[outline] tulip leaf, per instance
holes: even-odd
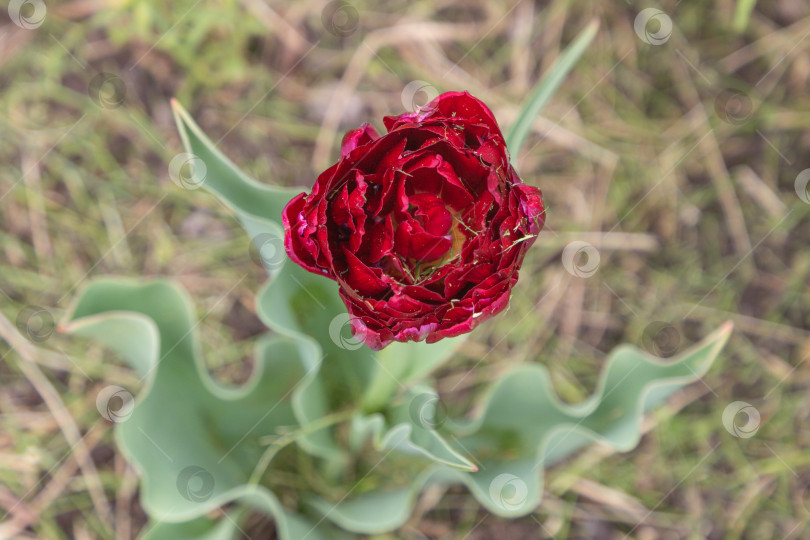
[[[322,523],[313,521],[282,508],[275,497],[269,491],[260,489],[252,493],[244,495],[241,500],[244,506],[224,514],[223,518],[213,519],[205,516],[189,521],[174,523],[158,521],[148,524],[144,532],[139,536],[139,540],[233,540],[244,537],[244,522],[250,510],[273,516],[275,520],[278,539],[337,540],[352,540],[356,537]]]
[[[60,328],[69,334],[96,339],[117,351],[141,375],[144,388],[131,411],[119,417],[112,411],[110,418],[119,422],[115,433],[120,447],[141,476],[141,499],[143,507],[152,518],[169,523],[193,521],[233,500],[255,501],[275,518],[279,530],[302,528],[294,523],[306,523],[306,519],[281,507],[273,494],[263,487],[247,483],[267,446],[260,439],[299,426],[294,409],[295,398],[312,380],[321,365],[318,351],[308,343],[281,336],[262,337],[257,343],[255,370],[249,382],[239,388],[226,387],[210,378],[201,359],[197,328],[187,296],[178,286],[166,281],[146,281],[138,283],[121,280],[99,280],[90,285],[79,298]],[[318,526],[311,537],[329,539],[326,526]],[[279,534],[282,539],[298,540],[297,533]],[[219,526],[212,527],[209,532],[215,537]],[[191,527],[204,527],[204,523],[198,522]]]
[[[321,343],[308,336],[319,335],[334,317],[345,311],[338,297],[336,284],[325,278],[310,273],[289,262],[284,251],[281,218],[282,209],[299,190],[264,185],[246,175],[225,156],[204,133],[178,102],[172,101],[174,115],[186,152],[204,163],[204,174],[198,174],[197,185],[209,190],[230,208],[252,239],[261,261],[271,276],[275,276],[263,290],[259,297],[258,314],[270,328],[281,334],[306,343],[317,351],[318,356],[327,362],[325,377],[319,377],[301,392],[307,397],[296,397],[302,421],[307,422],[323,416],[337,400],[336,396],[350,394],[344,390],[354,387],[357,392],[370,370],[368,358],[356,358],[350,363],[345,355],[336,354],[334,343]],[[315,455],[336,461],[344,459],[326,429],[305,435],[301,440],[302,445]],[[323,381],[328,381],[336,390],[329,392],[329,386]],[[274,250],[268,256],[262,253],[268,248]]]
[[[393,401],[384,413],[355,417],[353,434],[361,439],[372,437],[379,452],[397,451],[429,459],[408,488],[369,491],[334,503],[313,494],[301,493],[321,518],[309,518],[282,507],[269,489],[251,482],[251,473],[264,452],[261,437],[298,426],[304,430],[308,421],[295,404],[305,403],[320,364],[320,350],[309,341],[282,334],[258,340],[255,373],[248,384],[239,389],[227,388],[213,381],[204,369],[190,303],[181,289],[166,281],[137,282],[102,280],[93,283],[79,298],[62,329],[71,334],[97,339],[118,351],[146,383],[131,416],[118,424],[116,434],[121,449],[142,475],[142,505],[153,519],[176,525],[157,525],[147,531],[145,538],[209,537],[213,540],[236,534],[238,518],[233,517],[233,527],[204,517],[209,511],[234,500],[275,517],[281,538],[340,538],[327,522],[355,532],[370,534],[394,529],[405,522],[420,491],[428,484],[463,483],[489,511],[509,517],[530,513],[540,502],[543,469],[596,440],[626,452],[638,443],[642,414],[705,372],[729,337],[729,325],[674,359],[664,362],[625,345],[612,352],[595,394],[583,403],[565,406],[556,398],[546,369],[539,365],[522,365],[495,382],[484,400],[481,417],[465,422],[447,422],[424,403],[437,401],[435,392],[425,387],[413,387]],[[446,441],[454,440],[477,460],[478,472],[466,456],[454,450]],[[200,482],[191,488],[191,478]]]
[[[541,80],[521,108],[515,121],[510,127],[505,135],[506,145],[514,161],[518,156],[536,118],[584,53],[596,35],[599,27],[599,20],[593,20],[562,53],[549,72]]]
[[[327,278],[313,274],[290,262],[284,253],[281,214],[283,207],[299,190],[263,185],[241,171],[215,146],[178,102],[172,101],[175,118],[186,152],[204,163],[205,174],[198,174],[198,185],[210,191],[232,209],[259,251],[269,246],[274,252],[261,258],[272,277],[260,293],[257,304],[257,314],[268,327],[278,333],[307,342],[320,349],[323,366],[319,376],[295,398],[302,421],[311,422],[346,404],[347,398],[368,393],[369,408],[379,409],[398,390],[413,381],[422,378],[448,358],[464,338],[449,339],[434,345],[413,342],[392,344],[378,353],[354,340],[348,333],[349,321],[346,309],[339,297],[337,284]],[[335,444],[329,428],[303,436],[301,442],[312,454],[341,463],[345,458]]]
[[[434,344],[428,344],[424,342],[393,343],[377,353],[377,360],[378,364],[371,382],[366,390],[362,405],[366,410],[375,411],[383,407],[399,388],[424,378],[451,356],[468,336],[463,335],[452,338],[446,338]]]
[[[434,389],[418,385],[410,388],[385,410],[385,414],[379,413],[355,417],[352,427],[352,435],[354,446],[358,446],[368,438],[372,439],[377,450],[383,452],[394,449],[407,454],[425,456],[433,462],[462,470],[474,471],[478,469],[470,459],[450,444],[440,430],[446,415]]]
[[[185,161],[193,170],[184,174],[191,178],[184,184],[193,189],[203,187],[213,193],[228,206],[232,208],[252,238],[265,231],[264,224],[269,221],[279,226],[282,208],[301,190],[263,184],[248,176],[227,158],[202,131],[189,114],[178,102],[173,100],[172,107],[175,119],[187,157],[178,162]],[[183,171],[174,171],[175,176]]]
[[[631,346],[620,346],[610,355],[595,392],[590,398],[576,405],[563,404],[555,395],[548,372],[543,366],[530,364],[516,368],[494,383],[483,404],[483,413],[476,420],[457,424],[450,430],[465,449],[475,456],[479,464],[478,472],[466,472],[439,466],[427,467],[408,488],[390,491],[383,498],[375,492],[361,494],[334,504],[319,500],[317,508],[339,526],[366,534],[372,534],[394,529],[404,524],[420,491],[428,484],[463,483],[487,510],[504,517],[518,517],[534,511],[539,504],[543,490],[543,470],[592,442],[601,442],[618,451],[630,451],[640,440],[643,414],[663,401],[675,391],[704,375],[729,338],[732,326],[727,323],[713,334],[673,359],[661,360]],[[397,506],[396,511],[383,512],[382,507],[408,505],[408,511]]]
[[[238,511],[221,520],[210,519],[206,516],[192,520],[178,523],[158,522],[148,524],[140,536],[140,540],[230,540],[234,537],[235,531],[234,523],[239,523],[243,515],[243,511]]]
[[[152,521],[141,537],[148,540],[197,538],[216,540],[236,539],[250,511],[273,516],[280,540],[348,540],[358,534],[385,533],[405,524],[422,489],[431,484],[462,484],[491,512],[507,517],[523,516],[538,507],[543,490],[543,470],[597,440],[619,451],[630,451],[640,440],[642,414],[664,401],[673,392],[703,375],[726,343],[732,327],[728,324],[676,358],[664,361],[625,345],[611,352],[593,397],[573,406],[557,399],[546,368],[536,364],[521,365],[493,382],[471,420],[448,420],[434,389],[416,384],[452,354],[463,338],[428,345],[423,343],[394,344],[380,352],[372,351],[347,334],[348,317],[333,282],[288,262],[282,248],[260,256],[271,276],[257,298],[257,314],[274,333],[256,339],[254,373],[246,384],[235,389],[216,382],[205,369],[193,306],[183,289],[165,280],[99,280],[90,284],[75,302],[60,330],[100,341],[118,353],[141,378],[143,387],[131,409],[112,409],[99,398],[99,411],[117,424],[115,433],[119,446],[141,476],[141,502]],[[175,116],[187,153],[204,164],[201,185],[216,194],[236,215],[260,251],[266,242],[278,247],[283,237],[279,214],[295,191],[266,186],[247,177],[220,152],[176,102]],[[408,485],[390,486],[375,480],[343,490],[309,484],[334,482],[369,439],[383,462],[394,451],[406,461]],[[278,477],[288,477],[300,460],[286,449],[304,451],[315,470],[298,476],[297,503],[273,493]],[[340,437],[332,419],[349,420],[348,437]],[[574,64],[569,47],[559,64]],[[574,44],[592,40],[585,32]]]

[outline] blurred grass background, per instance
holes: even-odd
[[[0,21],[0,330],[0,357],[0,538],[132,538],[143,524],[134,473],[114,447],[111,426],[96,411],[95,396],[108,383],[134,389],[135,377],[96,345],[67,340],[52,329],[83,282],[98,275],[169,276],[182,282],[196,300],[210,368],[225,380],[242,382],[250,371],[251,338],[261,331],[252,300],[265,275],[249,256],[248,239],[215,198],[171,182],[167,165],[181,149],[167,100],[176,96],[231,159],[261,181],[305,188],[335,159],[341,133],[369,119],[381,130],[381,119],[441,91],[466,89],[489,104],[503,126],[511,122],[526,95],[568,42],[595,16],[602,22],[597,39],[543,113],[517,162],[523,180],[542,189],[548,206],[547,226],[527,258],[508,313],[483,325],[440,376],[439,387],[451,412],[464,413],[493,376],[526,359],[548,365],[562,399],[576,403],[591,393],[606,353],[621,341],[640,345],[659,355],[671,355],[731,318],[737,326],[729,346],[709,374],[649,420],[650,431],[635,452],[613,455],[597,447],[548,472],[544,503],[534,515],[511,523],[486,515],[463,490],[425,493],[411,522],[395,538],[707,538],[798,539],[810,536],[810,254],[810,198],[796,189],[800,172],[810,166],[810,6],[803,0],[657,2],[672,28],[658,15],[638,32],[633,25],[645,5],[633,2],[449,0],[358,0],[340,6],[317,0],[174,0],[67,0],[48,3],[40,21],[39,2],[5,2]],[[722,412],[734,401],[745,401],[760,413],[755,432],[736,436],[723,425]],[[596,249],[567,262],[584,269],[598,257],[597,272],[585,279],[567,271],[562,249],[577,239]],[[249,531],[266,538],[273,527],[258,518]],[[421,92],[402,93],[414,80]]]

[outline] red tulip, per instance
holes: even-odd
[[[286,250],[292,260],[306,269],[337,281],[352,321],[352,331],[372,349],[380,349],[394,341],[435,341],[471,331],[476,325],[506,308],[525,254],[544,224],[545,214],[540,190],[522,183],[510,162],[504,138],[489,108],[466,92],[447,92],[415,112],[382,119],[389,133],[380,136],[369,123],[347,133],[343,140],[340,160],[319,176],[311,192],[294,197],[283,211]]]

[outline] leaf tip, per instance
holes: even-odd
[[[733,330],[734,326],[734,322],[731,320],[727,320],[722,324],[718,330],[718,334],[722,335],[724,340],[728,339],[728,338]]]
[[[176,97],[171,97],[169,101],[174,116],[177,121],[179,126],[181,122],[186,123],[187,121],[188,113],[186,110]]]

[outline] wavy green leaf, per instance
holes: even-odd
[[[201,359],[197,328],[190,303],[183,290],[167,280],[138,283],[119,280],[100,280],[87,287],[60,328],[66,333],[98,340],[119,353],[141,375],[144,387],[130,415],[110,402],[100,402],[99,407],[108,407],[107,416],[119,422],[115,432],[120,448],[141,476],[141,503],[151,518],[170,523],[197,520],[212,510],[234,500],[253,501],[273,515],[280,530],[288,528],[297,532],[307,523],[306,519],[282,508],[268,489],[247,483],[266,449],[260,438],[299,427],[293,408],[294,397],[314,378],[320,365],[319,352],[311,344],[280,336],[264,337],[257,342],[255,370],[247,384],[239,388],[226,387],[211,379]],[[331,538],[328,527],[319,524],[312,538]],[[297,540],[300,536],[289,533],[280,538]],[[201,521],[190,527],[202,527]]]
[[[179,523],[155,522],[148,524],[140,536],[140,540],[230,540],[234,537],[236,527],[233,525],[242,522],[244,512],[240,510],[229,514],[226,518],[217,520],[205,517]]]
[[[643,414],[663,401],[675,391],[700,378],[708,369],[727,341],[733,326],[727,323],[713,334],[673,359],[662,360],[631,346],[620,346],[611,353],[594,394],[584,402],[574,405],[566,405],[556,396],[547,370],[541,365],[524,365],[513,370],[495,383],[484,400],[482,416],[472,421],[453,425],[450,429],[462,447],[476,457],[479,467],[478,472],[465,472],[445,467],[429,466],[408,488],[387,492],[383,497],[377,492],[360,495],[334,504],[321,500],[316,503],[317,509],[341,527],[367,534],[374,534],[398,528],[404,524],[420,491],[431,483],[461,483],[467,486],[476,499],[491,512],[504,517],[517,517],[532,512],[540,503],[543,489],[542,470],[593,442],[601,442],[618,451],[630,451],[640,440]],[[383,511],[390,507],[397,511]]]
[[[280,223],[282,208],[300,190],[266,186],[248,177],[220,152],[178,102],[172,104],[179,132],[187,152],[203,162],[205,174],[198,174],[196,183],[213,193],[230,207],[260,250],[268,246],[274,249],[270,257],[262,257],[272,277],[260,293],[257,304],[257,313],[264,323],[274,331],[320,348],[323,364],[319,374],[295,399],[296,411],[302,423],[312,422],[351,403],[368,391],[367,410],[376,410],[385,405],[391,396],[410,383],[423,377],[448,358],[464,338],[448,340],[436,345],[421,343],[394,343],[378,354],[357,342],[348,334],[349,320],[345,307],[339,297],[337,284],[324,277],[313,274],[288,261],[283,249],[283,234]],[[329,427],[303,436],[301,444],[312,453],[338,463],[345,461],[345,457],[335,442]]]
[[[264,184],[248,176],[224,155],[203,132],[183,107],[177,101],[172,100],[173,113],[184,148],[190,156],[179,159],[178,164],[184,164],[190,169],[181,171],[179,165],[173,174],[183,176],[188,180],[183,183],[192,189],[202,186],[211,192],[232,209],[252,239],[263,233],[269,233],[281,238],[280,218],[283,207],[301,190]],[[266,228],[269,223],[275,224],[278,228]]]

